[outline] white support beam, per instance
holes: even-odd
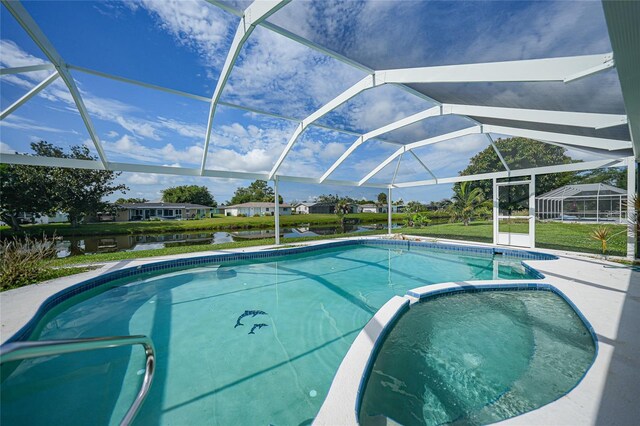
[[[637,163],[635,157],[629,157],[627,160],[627,220],[628,224],[627,235],[627,258],[631,259],[635,259],[637,241],[636,228],[637,225],[633,222],[634,217],[636,221],[640,219],[635,209],[635,205],[633,201],[633,197],[638,197],[638,189],[636,185]]]
[[[30,72],[37,71],[55,69],[54,65],[50,63],[46,63],[44,64],[40,64],[28,66],[15,67],[9,68],[4,68],[0,69],[0,75],[5,75]]]
[[[626,141],[566,134],[515,128],[511,127],[488,125],[483,125],[483,133],[494,133],[529,138],[542,141],[554,142],[581,147],[593,148],[612,151],[631,148],[631,141]]]
[[[270,16],[292,0],[259,0],[252,3],[245,11],[236,30],[230,49],[223,66],[214,91],[211,101],[205,138],[203,154],[201,164],[201,174],[205,171],[215,111],[223,90],[228,80],[233,67],[245,42],[253,31],[256,25]]]
[[[0,157],[0,163],[39,166],[73,168],[97,170],[105,170],[105,166],[100,161],[36,156],[1,152]],[[200,176],[200,168],[191,168],[117,162],[111,162],[108,169],[114,171],[186,176]],[[254,180],[258,179],[267,180],[267,173],[258,173],[220,170],[205,170],[204,177],[227,178],[231,179]],[[279,181],[294,182],[308,184],[318,184],[318,179],[305,177],[278,175]],[[359,185],[357,181],[335,180],[327,180],[326,184],[330,185],[355,187]],[[385,184],[367,184],[366,187],[385,189],[389,186]]]
[[[551,124],[595,128],[597,129],[627,124],[627,115],[571,112],[524,109],[452,104],[442,104],[389,124],[367,133],[358,138],[332,165],[321,177],[320,182],[324,181],[332,173],[361,145],[370,139],[431,117],[451,114],[463,116],[473,116]],[[501,158],[507,170],[509,169]],[[497,149],[491,140],[492,146]],[[502,157],[498,151],[498,156]]]
[[[119,76],[71,64],[67,64],[67,67],[71,70],[78,71],[87,74],[109,79],[146,88],[176,95],[209,103],[212,99],[208,97],[190,93],[177,90],[140,81]]]
[[[399,156],[398,161],[392,178],[391,185],[393,185],[394,184],[397,177],[402,160],[404,153],[403,153]]]
[[[0,120],[3,120],[10,114],[22,105],[49,85],[59,77],[59,73],[56,71],[48,77],[25,94],[19,99],[0,113]]]
[[[528,186],[529,192],[528,210],[529,220],[529,237],[530,241],[529,248],[535,248],[536,230],[536,199],[535,194],[536,178],[536,174],[531,174],[530,181]]]
[[[456,138],[465,136],[473,134],[478,134],[482,133],[482,128],[478,126],[471,127],[452,132],[434,137],[411,143],[406,145],[406,149],[410,150],[433,144]]]
[[[540,175],[545,174],[589,170],[601,168],[616,167],[624,167],[627,163],[625,158],[612,160],[611,159],[591,161],[533,168],[507,171],[496,172],[472,175],[458,176],[443,178],[439,178],[437,182],[433,180],[414,181],[395,184],[394,186],[399,188],[423,186],[441,184],[447,184],[468,181],[486,180],[513,177],[528,176],[532,174]]]
[[[422,166],[433,178],[437,183],[438,179],[437,177],[415,153],[414,151],[409,151],[414,157]]]
[[[355,149],[367,141],[381,135],[407,126],[423,120],[430,117],[436,116],[441,114],[441,106],[436,106],[417,113],[371,131],[361,136],[343,153],[339,159],[335,161],[332,165],[323,175],[320,179],[321,183],[329,177],[335,170],[338,167],[342,164]]]
[[[91,69],[75,65],[67,64],[68,69],[117,81],[167,93],[199,101],[210,103],[212,98],[204,96],[148,83]],[[219,100],[217,106],[224,106],[249,112],[293,122],[300,123],[301,119],[266,111],[261,109]],[[312,123],[311,126],[351,135],[360,137],[361,133],[317,123]],[[384,140],[385,143],[400,145],[397,141]]]
[[[19,0],[2,0],[2,3],[31,38],[54,66],[60,76],[65,83],[73,99],[101,161],[108,168],[107,158],[81,96],[73,78],[69,72],[65,62],[34,20]]]
[[[392,234],[392,188],[391,185],[388,189],[387,201],[388,217],[388,229],[387,234],[390,235]]]
[[[450,104],[442,104],[443,114],[453,114],[467,116],[472,116],[530,122],[550,124],[593,128],[598,129],[627,124],[627,116],[623,114],[607,114],[541,110],[482,106]]]
[[[492,197],[493,201],[492,206],[492,213],[493,222],[492,220],[493,238],[493,245],[497,245],[499,238],[499,202],[498,191],[499,189],[497,183],[497,178],[493,177],[492,180]]]
[[[368,174],[361,180],[359,181],[358,186],[361,186],[369,180],[376,174],[389,164],[396,158],[401,155],[406,151],[406,147],[401,147],[382,162],[377,166]]]
[[[564,81],[582,73],[591,73],[613,66],[613,53],[592,55],[541,59],[469,64],[438,66],[417,68],[395,69],[376,71],[376,78],[382,82],[407,84],[414,83],[458,83],[481,82],[525,82]],[[595,69],[605,64],[606,68]]]
[[[365,90],[375,87],[379,85],[376,81],[373,75],[368,75],[362,79],[310,115],[302,121],[288,142],[285,148],[276,162],[269,174],[269,179],[272,179],[277,172],[300,135],[309,125],[323,116]]]
[[[494,151],[498,157],[506,171],[510,171],[510,168],[504,159],[501,153],[495,144],[495,143],[493,139],[489,133],[486,133],[487,138],[489,141]]]
[[[280,246],[280,210],[278,180],[277,176],[274,180],[275,210],[274,217],[275,215],[275,244]]]
[[[629,118],[629,126],[635,157],[640,160],[640,71],[640,33],[639,29],[640,15],[640,1],[602,1],[602,5],[609,35],[610,42],[616,59],[616,68],[626,112]]]
[[[403,146],[393,153],[386,159],[377,166],[359,182],[358,187],[364,184],[396,158],[403,153],[410,150],[424,146],[467,135],[481,133],[481,126],[475,126],[469,128],[449,133],[409,144]]]

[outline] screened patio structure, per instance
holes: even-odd
[[[377,188],[388,192],[389,204],[396,190],[483,180],[494,181],[494,243],[502,243],[499,227],[498,187],[515,183],[530,186],[529,211],[530,233],[535,234],[535,219],[550,213],[535,197],[535,176],[612,167],[627,167],[627,200],[637,193],[637,164],[640,153],[640,2],[611,1],[542,3],[538,2],[370,2],[351,4],[283,0],[183,2],[170,11],[167,2],[128,3],[97,11],[75,2],[26,2],[2,0],[3,49],[0,53],[2,84],[2,163],[106,170],[165,176],[272,181],[278,199],[279,184],[297,184]],[[64,110],[80,118],[72,133],[82,133],[96,160],[83,160],[26,155],[30,132],[20,140],[16,132],[30,123],[26,113],[39,109],[52,117]],[[164,31],[177,40],[175,48],[144,55],[145,33],[128,41],[142,50],[126,55],[122,37],[111,38],[100,25],[86,26],[82,13],[96,20],[107,19],[138,32],[133,19],[146,19],[155,24],[148,31]],[[562,148],[569,159],[563,162],[530,156],[515,162],[503,156],[496,143],[498,138],[527,138]],[[499,167],[461,176],[464,163],[485,149],[491,150]],[[185,52],[196,52],[207,65],[206,72],[185,73],[179,64],[188,62]],[[231,113],[242,115],[242,144],[232,132]],[[635,232],[629,223],[628,256],[635,256]],[[632,203],[626,203],[618,219],[635,217]],[[188,124],[181,111],[188,107],[195,111]],[[539,18],[551,7],[557,20]],[[512,17],[493,8],[512,6]],[[124,107],[125,92],[138,104]],[[279,218],[276,213],[276,241],[279,245]],[[191,138],[181,148],[178,137]],[[220,31],[210,34],[213,23]],[[121,126],[109,129],[107,122]]]
[[[587,222],[626,223],[626,214],[625,207],[627,203],[627,191],[610,185],[600,183],[598,184],[589,184],[567,185],[536,197],[536,215],[539,220],[543,220]]]

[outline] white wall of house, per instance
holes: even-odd
[[[310,206],[301,204],[302,205],[298,205],[295,209],[295,212],[298,214],[309,214],[309,207]]]
[[[237,216],[241,214],[251,217],[255,215],[266,216],[271,216],[275,214],[275,206],[270,207],[243,207],[227,208],[225,212],[226,216]],[[291,215],[291,207],[280,207],[280,215]]]
[[[359,212],[364,213],[386,213],[387,211],[387,207],[385,206],[365,205],[363,205],[359,207]]]

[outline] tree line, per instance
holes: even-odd
[[[126,185],[113,183],[120,173],[103,170],[35,166],[8,164],[0,164],[0,219],[16,230],[20,229],[18,215],[25,212],[44,215],[60,212],[67,214],[73,227],[86,218],[91,218],[108,206],[102,199],[116,192],[124,192],[129,189]],[[97,160],[86,146],[72,146],[68,152],[45,141],[31,142],[31,148],[37,156],[85,160]]]

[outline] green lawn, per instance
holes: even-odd
[[[118,222],[86,224],[73,229],[68,223],[40,225],[24,225],[23,230],[30,235],[40,235],[44,233],[50,236],[55,235],[59,236],[90,235],[111,235],[179,232],[209,230],[226,230],[260,228],[268,228],[276,226],[274,216],[256,217],[226,217],[220,216],[215,218],[196,220],[191,220]],[[304,224],[319,225],[325,225],[339,224],[338,216],[331,214],[310,214],[308,215],[284,215],[280,217],[281,226],[285,227]],[[369,213],[349,214],[346,219],[359,219],[361,223],[386,222],[388,214]],[[0,233],[4,236],[10,236],[14,233],[6,226],[1,226]],[[405,216],[401,214],[393,214],[393,221],[402,221]]]
[[[600,242],[591,239],[589,235],[592,230],[603,225],[550,222],[537,222],[536,227],[536,246],[542,248],[593,253],[600,253]],[[401,232],[414,235],[429,236],[437,238],[456,239],[492,243],[492,222],[476,222],[467,226],[457,223],[451,223],[429,226],[425,228],[396,230],[395,232]],[[608,255],[626,256],[626,234],[624,225],[604,225],[611,228],[611,235],[619,233],[608,242]],[[511,232],[528,232],[528,223],[516,223],[511,225]]]

